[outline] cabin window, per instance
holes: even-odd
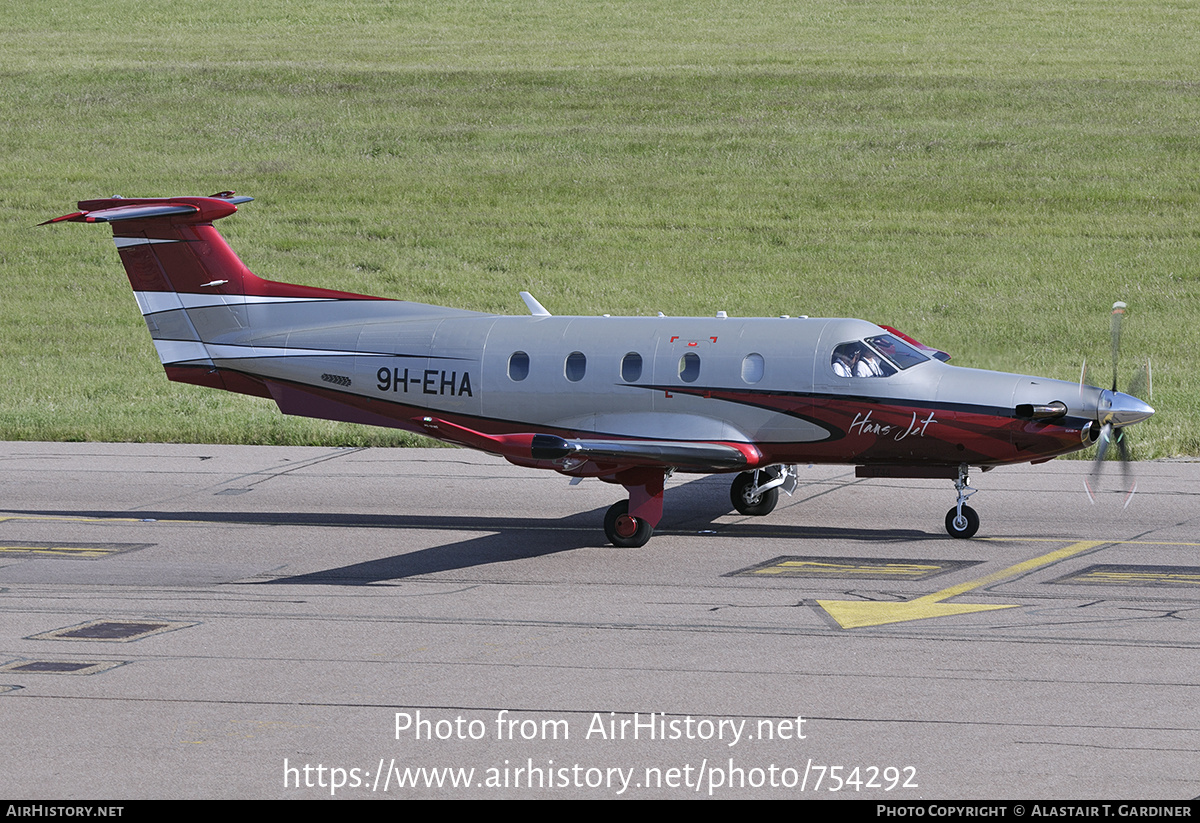
[[[765,366],[763,356],[757,353],[751,353],[744,357],[742,363],[741,375],[744,382],[748,384],[755,384],[759,382],[764,375]]]
[[[640,379],[642,373],[643,363],[641,355],[635,352],[629,352],[623,358],[621,362],[621,375],[623,380],[627,382],[635,382]]]
[[[583,379],[586,371],[586,356],[580,352],[576,351],[567,356],[565,363],[565,375],[570,382],[578,382]]]
[[[681,357],[679,363],[679,375],[681,380],[689,383],[697,380],[700,373],[700,358],[698,354],[691,352],[687,352]]]
[[[529,374],[529,355],[521,350],[511,355],[508,362],[508,375],[511,380],[518,382],[523,381]]]

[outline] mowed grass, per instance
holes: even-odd
[[[105,227],[33,226],[89,197],[209,193],[230,188],[257,198],[219,226],[253,271],[268,278],[503,313],[524,313],[517,291],[528,288],[554,313],[858,316],[888,324],[952,353],[956,364],[1076,380],[1086,358],[1093,384],[1111,381],[1107,315],[1114,299],[1129,303],[1119,381],[1124,388],[1139,359],[1152,359],[1155,418],[1133,430],[1138,456],[1200,455],[1200,365],[1191,340],[1200,320],[1197,263],[1200,258],[1200,17],[1196,3],[1026,2],[993,3],[725,2],[311,2],[208,4],[11,4],[0,37],[0,267],[0,438],[351,444],[408,443],[398,433],[284,417],[267,401],[169,383],[161,371]]]

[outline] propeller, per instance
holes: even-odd
[[[1126,493],[1124,507],[1128,506],[1137,487],[1130,465],[1132,457],[1132,447],[1124,427],[1153,415],[1153,409],[1137,398],[1139,394],[1151,390],[1151,375],[1149,359],[1136,371],[1127,392],[1123,393],[1117,391],[1121,328],[1127,305],[1123,302],[1116,302],[1113,306],[1111,318],[1112,376],[1111,390],[1102,391],[1097,406],[1097,423],[1101,426],[1097,451],[1089,478],[1085,480],[1085,488],[1091,502],[1095,503],[1094,487],[1098,488],[1104,464],[1111,446],[1115,443],[1122,468],[1122,478]],[[1086,361],[1081,375],[1081,394],[1086,367]]]

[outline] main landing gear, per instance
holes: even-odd
[[[648,542],[662,515],[663,490],[667,471],[645,468],[628,470],[617,474],[612,480],[624,486],[630,495],[628,500],[619,501],[609,508],[604,519],[605,534],[610,542],[618,548],[639,548]]]
[[[605,533],[610,543],[619,548],[638,548],[645,545],[652,535],[653,527],[646,521],[629,515],[629,501],[623,500],[616,503],[608,509],[604,519],[604,525]]]
[[[777,465],[738,474],[731,485],[730,493],[731,503],[738,512],[747,516],[765,516],[775,509],[781,488],[790,495],[795,489],[797,482],[796,466]]]
[[[955,487],[958,494],[956,505],[947,512],[945,523],[946,529],[950,536],[957,538],[966,539],[975,535],[980,525],[980,518],[974,509],[965,505],[965,501],[978,490],[969,487],[968,467],[965,463],[959,466]]]
[[[646,545],[662,515],[662,495],[666,472],[647,468],[630,470],[620,473],[610,481],[622,484],[630,493],[629,501],[619,501],[609,508],[604,519],[605,534],[611,544],[621,548],[636,548]],[[797,484],[797,466],[775,465],[738,474],[732,484],[730,494],[732,504],[737,511],[746,516],[761,516],[769,514],[776,506],[780,489],[791,495]]]

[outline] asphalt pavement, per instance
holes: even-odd
[[[48,798],[542,797],[980,799],[1189,799],[1200,794],[1200,462],[1136,463],[1137,493],[1126,503],[1120,466],[1111,464],[1093,505],[1082,488],[1090,464],[1065,460],[971,475],[982,525],[974,540],[952,540],[942,525],[955,494],[950,481],[856,479],[852,467],[800,467],[800,486],[766,518],[731,514],[728,476],[675,476],[668,481],[664,519],[647,547],[630,550],[606,546],[601,519],[621,487],[517,468],[498,458],[457,449],[406,450],[21,442],[0,444],[0,796]]]

